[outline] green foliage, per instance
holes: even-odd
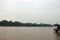
[[[13,22],[11,21],[3,20],[1,21],[0,22],[0,26],[53,26],[50,24],[43,24],[31,23],[22,23],[17,21]]]

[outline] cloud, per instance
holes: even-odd
[[[36,23],[42,22],[39,20],[41,20],[46,23],[47,21],[52,23],[53,22],[59,22],[60,18],[59,20],[60,16],[59,17],[60,13],[59,15],[60,11],[60,1],[58,0],[0,0],[0,17],[4,16],[6,20],[7,19],[10,19],[8,18],[12,19],[13,21],[14,17],[17,21],[19,18],[20,21],[25,22],[29,21],[34,22],[38,22]],[[10,18],[10,16],[14,16],[12,17]],[[53,20],[53,18],[54,18],[54,19]],[[25,21],[22,21],[23,20]]]

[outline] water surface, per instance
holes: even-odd
[[[59,36],[55,33],[53,29],[55,28],[53,27],[0,27],[0,40],[60,40],[60,36]]]

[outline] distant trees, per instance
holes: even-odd
[[[51,26],[51,24],[42,24],[30,23],[22,23],[17,21],[13,22],[11,21],[3,20],[1,21],[0,22],[0,26]]]
[[[3,26],[1,25],[6,26],[9,22],[7,20],[2,20],[4,21],[0,21],[0,25]]]

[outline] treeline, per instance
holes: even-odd
[[[3,20],[1,21],[0,22],[0,26],[53,26],[50,24],[43,24],[31,23],[22,23],[17,21],[13,22],[11,21]]]

